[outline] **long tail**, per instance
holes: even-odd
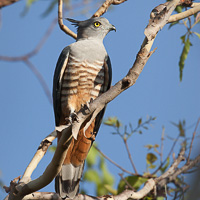
[[[72,199],[78,194],[79,186],[79,182],[81,178],[84,166],[84,162],[83,164],[77,167],[75,167],[71,164],[69,164],[63,165],[61,171],[57,176],[55,180],[55,188],[56,192],[60,194],[61,198],[65,198],[68,197],[71,199]]]
[[[95,119],[88,128],[84,135],[83,128],[80,130],[76,141],[73,137],[69,148],[63,165],[61,171],[57,176],[55,180],[55,189],[58,194],[63,198],[70,197],[68,198],[72,199],[77,195],[79,188],[79,183],[81,179],[82,173],[83,173],[84,163],[90,148],[93,142],[90,138],[93,134],[95,123]],[[59,141],[59,136],[58,139]]]

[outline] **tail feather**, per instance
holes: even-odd
[[[61,198],[65,198],[67,197],[71,199],[72,199],[77,195],[79,188],[79,184],[82,174],[84,166],[84,162],[83,164],[77,167],[76,167],[71,164],[69,164],[63,165],[61,171],[57,176],[55,180],[55,189],[58,194],[59,192],[59,194]]]

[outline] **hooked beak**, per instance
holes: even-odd
[[[116,33],[116,27],[113,25],[112,24],[109,30],[112,31],[113,29]]]

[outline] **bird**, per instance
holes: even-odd
[[[53,81],[53,102],[56,128],[65,125],[66,125],[69,119],[73,120],[77,117],[76,113],[81,109],[83,105],[86,105],[95,99],[110,88],[111,84],[112,73],[111,62],[103,43],[104,37],[111,31],[117,29],[106,18],[100,17],[96,17],[81,21],[67,18],[77,29],[77,38],[75,42],[64,48],[60,55],[56,65]],[[76,138],[72,138],[61,170],[55,178],[55,189],[62,199],[67,197],[73,199],[78,194],[79,184],[83,171],[85,160],[99,129],[104,113],[105,107],[96,117],[85,131],[85,128],[87,121],[83,123],[78,133],[77,140]],[[62,133],[57,130],[58,143]]]

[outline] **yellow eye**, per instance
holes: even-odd
[[[97,27],[98,27],[102,24],[99,22],[94,22],[94,26]]]

